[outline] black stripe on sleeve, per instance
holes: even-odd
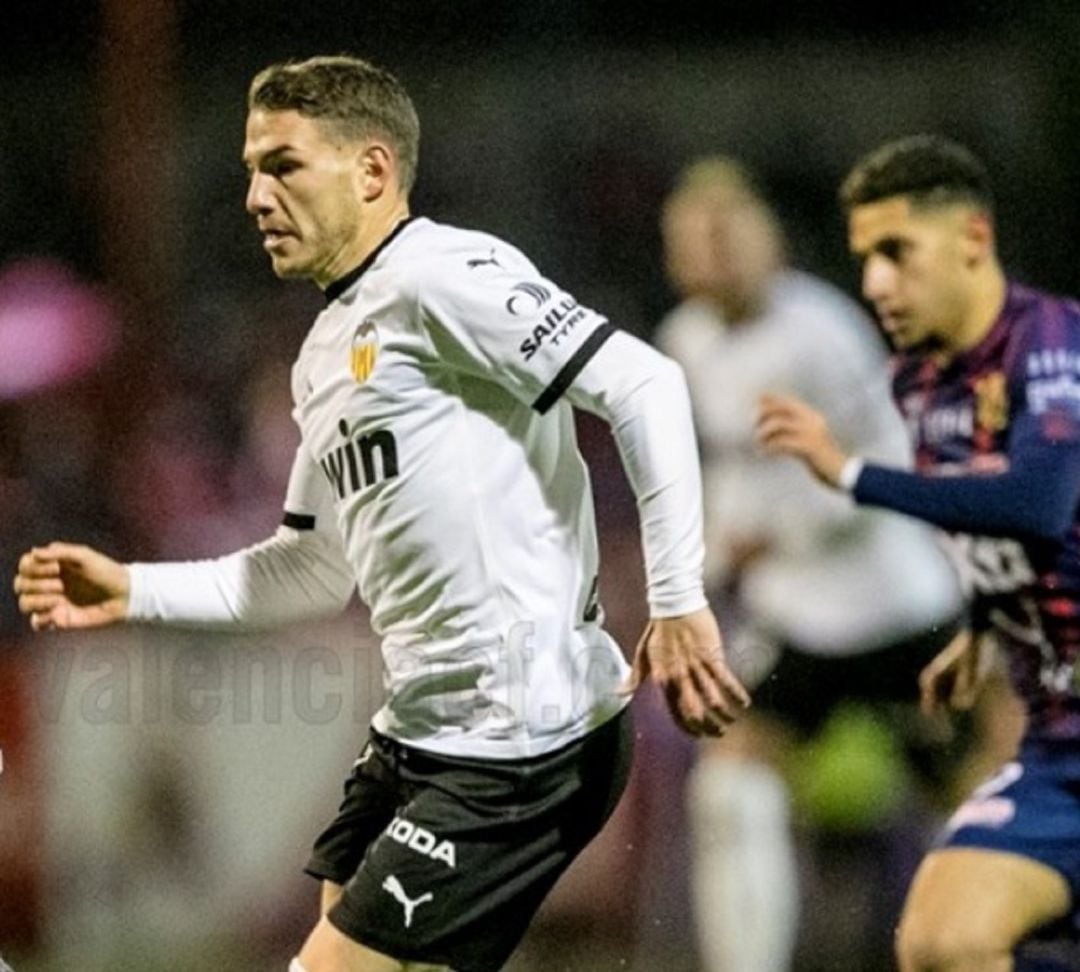
[[[316,517],[312,515],[304,515],[286,511],[282,522],[284,526],[298,530],[314,530],[316,522]]]
[[[595,329],[572,356],[563,366],[550,384],[533,403],[532,407],[541,414],[546,413],[559,399],[599,349],[616,330],[613,324],[605,323]]]

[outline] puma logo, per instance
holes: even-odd
[[[415,899],[409,898],[399,880],[395,875],[389,875],[383,882],[382,888],[389,893],[404,907],[404,923],[406,928],[411,927],[414,909],[420,905],[433,900],[433,894],[428,892]]]
[[[487,265],[501,266],[496,258],[494,249],[492,249],[488,258],[476,258],[467,260],[467,265],[469,269],[473,269]]]

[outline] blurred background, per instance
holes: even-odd
[[[1056,291],[1079,292],[1080,181],[1075,176],[1080,139],[1080,6],[1055,0],[803,4],[773,0],[631,4],[602,0],[335,2],[331,0],[48,0],[5,11],[0,77],[0,576],[9,577],[26,546],[59,537],[93,543],[125,559],[193,558],[227,552],[275,529],[296,436],[289,414],[288,366],[322,300],[313,287],[275,281],[243,206],[245,178],[240,158],[247,81],[266,62],[318,53],[354,52],[391,68],[414,96],[424,129],[414,213],[499,234],[524,249],[545,273],[626,328],[646,337],[674,302],[663,275],[657,217],[674,175],[694,156],[723,151],[751,165],[787,227],[795,261],[853,292],[857,283],[834,202],[836,185],[856,156],[890,136],[930,129],[963,140],[989,163],[998,190],[1002,254],[1013,276]],[[336,623],[258,637],[215,638],[135,630],[65,638],[29,637],[9,595],[0,604],[0,955],[22,970],[283,969],[316,915],[316,885],[299,873],[311,840],[330,815],[381,688],[376,646],[359,607]],[[692,751],[647,696],[639,704],[640,748],[636,780],[609,832],[564,881],[514,961],[515,970],[696,969],[681,793]],[[583,421],[582,442],[592,464],[604,552],[603,597],[612,630],[629,651],[645,618],[634,508],[605,429]],[[851,934],[889,938],[889,916],[867,919],[839,852],[817,871],[821,908],[852,912]],[[913,837],[896,869],[893,897],[922,848]]]

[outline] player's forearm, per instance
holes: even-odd
[[[865,464],[851,492],[858,503],[879,506],[920,518],[948,530],[1002,536],[1054,539],[1063,537],[1072,523],[1080,493],[1080,450],[1075,446],[1045,446],[1014,457],[1009,472],[982,476],[929,476]]]
[[[650,608],[653,617],[682,616],[706,605],[703,584],[704,554],[700,468],[686,383],[680,367],[638,340],[620,333],[607,342],[582,373],[569,394],[574,403],[603,417],[610,424],[639,507]]]
[[[127,619],[214,628],[262,628],[330,615],[341,610],[351,594],[354,583],[329,548],[330,540],[316,535],[306,536],[283,526],[270,540],[215,560],[155,564],[139,563],[129,565],[130,590]]]

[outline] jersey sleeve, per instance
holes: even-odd
[[[284,506],[283,525],[301,531],[316,530],[322,532],[335,532],[333,503],[328,482],[317,464],[311,460],[302,444],[298,449],[289,477]]]
[[[1010,357],[1007,378],[1011,402],[1012,438],[1037,439],[1049,444],[1080,443],[1080,307],[1069,303],[1057,302],[1041,309],[1021,332],[1015,351]]]
[[[1062,304],[1025,323],[1002,376],[1007,390],[1006,410],[1008,418],[1007,471],[991,475],[925,476],[869,465],[863,467],[852,492],[857,502],[882,506],[924,519],[948,530],[1004,536],[1060,539],[1073,523],[1080,496],[1080,316]]]
[[[332,615],[344,608],[356,585],[334,523],[328,488],[318,479],[318,470],[301,445],[291,473],[283,525],[267,540],[223,557],[208,560],[168,563],[135,563],[129,565],[130,590],[128,620],[160,622],[183,626],[256,629]]]
[[[706,606],[703,579],[704,551],[701,477],[689,396],[682,370],[676,363],[625,332],[620,332],[595,355],[567,392],[574,405],[602,417],[611,428],[638,506],[651,617],[678,617]]]
[[[605,318],[579,303],[572,295],[544,276],[516,249],[493,238],[487,243],[442,256],[425,270],[417,291],[421,317],[443,361],[474,376],[494,381],[542,414],[552,407],[615,329]]]

